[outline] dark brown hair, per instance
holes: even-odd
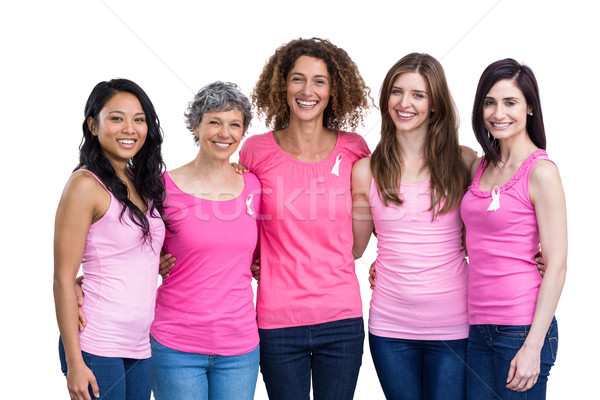
[[[413,72],[419,73],[427,83],[431,101],[432,112],[428,121],[428,129],[424,151],[425,163],[424,167],[429,171],[430,181],[431,209],[435,215],[447,213],[458,206],[468,186],[470,175],[462,159],[458,138],[458,120],[455,106],[450,93],[442,66],[435,58],[427,54],[411,53],[396,62],[388,72],[382,84],[380,98],[380,110],[382,119],[381,130],[381,139],[371,157],[371,168],[381,200],[386,206],[391,202],[398,205],[403,203],[399,196],[398,190],[402,174],[402,148],[396,137],[396,127],[389,113],[388,104],[392,86],[397,77],[404,73]]]

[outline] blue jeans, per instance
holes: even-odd
[[[449,400],[465,400],[465,362],[467,343],[467,339],[451,340],[417,340],[399,339],[376,336],[370,333],[369,338],[370,350],[379,380],[386,398],[398,400],[442,399]]]
[[[364,339],[364,325],[362,317],[311,325],[274,329],[259,329],[261,345],[260,366],[267,391],[270,400],[284,399],[288,400],[301,399],[309,399],[312,372],[313,388],[313,399],[318,400],[352,399],[354,394],[362,359]]]
[[[259,365],[259,347],[246,354],[231,356],[209,355],[204,354],[183,352],[166,347],[151,337],[152,359],[152,388],[156,400],[177,400],[206,399],[215,400],[246,399],[250,400],[254,397]]]
[[[149,400],[151,395],[151,359],[136,359],[98,356],[82,351],[83,360],[87,366],[95,376],[99,389],[101,400]],[[59,337],[59,355],[62,371],[66,377],[67,371],[67,366],[64,347],[61,339]],[[95,398],[90,388],[89,392],[92,399]]]
[[[467,398],[475,400],[498,399],[545,399],[547,382],[550,370],[556,359],[558,343],[558,330],[556,321],[554,318],[546,335],[541,354],[541,362],[540,373],[536,384],[526,392],[517,392],[506,388],[506,381],[511,362],[524,343],[531,325],[518,326],[504,325],[471,325],[468,341],[467,362],[468,367],[467,380]]]

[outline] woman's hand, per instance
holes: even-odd
[[[161,255],[160,260],[159,269],[159,273],[163,279],[167,278],[169,275],[169,273],[174,266],[174,264],[176,260],[177,259],[170,254],[169,253]]]
[[[374,261],[371,265],[369,271],[369,277],[370,289],[373,290],[374,290],[375,285],[376,273],[375,266],[376,262]]]
[[[508,374],[506,387],[511,390],[521,392],[527,391],[534,386],[537,381],[540,371],[541,360],[540,355],[541,349],[536,349],[528,347],[525,344],[517,353],[511,362]]]
[[[543,279],[546,269],[546,267],[542,252],[540,251],[535,255],[534,259],[537,264],[537,268],[539,273],[542,277]]]
[[[242,162],[237,162],[239,163],[231,163],[231,165],[236,173],[241,175],[246,173],[250,171],[240,163]]]
[[[84,301],[84,294],[82,288],[82,283],[85,276],[78,276],[75,281],[75,291],[77,300],[78,308],[78,323],[79,331],[82,333],[87,323],[85,316],[82,310],[82,308]]]
[[[95,398],[100,398],[99,388],[95,377],[91,370],[83,363],[78,364],[73,367],[68,366],[67,373],[67,386],[71,399],[76,400],[91,400],[89,393],[88,387],[91,386],[92,392]]]
[[[256,259],[252,264],[250,268],[253,277],[257,282],[260,281],[260,259]]]

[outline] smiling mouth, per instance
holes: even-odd
[[[507,127],[512,124],[510,122],[502,123],[497,123],[491,122],[491,125],[497,128],[503,128]]]
[[[131,139],[118,139],[117,142],[128,145],[134,144],[135,142],[135,140]]]
[[[227,148],[233,144],[233,143],[216,142],[211,142],[214,144],[218,147],[223,149]]]
[[[318,101],[307,101],[299,100],[297,99],[296,101],[298,105],[299,105],[302,107],[313,107],[317,105],[318,103]]]
[[[396,111],[397,115],[401,118],[404,119],[408,119],[413,117],[417,114],[416,113],[412,113],[406,112]]]

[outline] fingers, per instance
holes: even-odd
[[[519,392],[523,392],[528,390],[532,388],[537,381],[539,375],[539,371],[534,371],[522,373],[518,368],[514,361],[510,363],[510,368],[508,374],[506,387],[511,390]]]
[[[375,286],[376,272],[375,266],[376,262],[373,262],[370,267],[369,272],[369,277],[370,289],[373,290]]]
[[[172,269],[176,260],[177,259],[170,254],[163,254],[165,255],[161,255],[160,260],[159,269],[159,273],[163,279],[167,278],[169,275],[169,273]]]
[[[78,319],[79,331],[82,332],[83,332],[87,323],[86,319],[81,307],[79,307],[78,310]]]
[[[95,377],[91,380],[90,379],[90,384],[92,391],[93,394],[95,398],[99,398],[100,397],[99,388],[96,380]]]
[[[78,308],[78,323],[79,331],[82,332],[85,328],[86,324],[87,324],[85,316],[82,310],[82,308],[84,301],[84,294],[81,285],[83,280],[83,276],[76,278],[75,288],[75,292],[77,300]]]
[[[257,260],[253,262],[250,268],[251,270],[252,275],[255,280],[258,281],[260,280],[260,260]]]
[[[231,165],[236,173],[239,174],[243,174],[249,172],[249,170],[239,163],[231,163]]]

